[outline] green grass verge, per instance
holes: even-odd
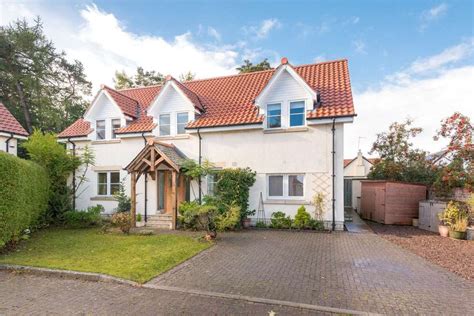
[[[18,249],[8,253],[0,255],[0,263],[21,265],[88,272],[93,272],[106,274],[143,283],[181,263],[205,249],[209,248],[212,244],[191,238],[191,237],[168,234],[146,236],[115,234],[116,233],[102,234],[99,229],[47,229],[35,233],[30,240],[22,242]]]

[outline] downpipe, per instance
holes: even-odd
[[[73,198],[72,205],[74,211],[76,208],[76,169],[74,169],[73,172],[72,184],[73,190]],[[76,157],[76,143],[75,143],[70,139],[72,138],[68,138],[67,141],[69,143],[72,145],[72,149],[73,157]]]
[[[9,142],[14,138],[14,134],[12,133],[11,133],[9,138],[6,139],[5,144],[6,148],[6,152],[9,153]]]
[[[200,167],[202,164],[202,138],[200,133],[200,129],[198,127],[197,132],[198,137],[199,141],[199,154],[198,161]],[[199,204],[202,204],[202,181],[201,176],[199,176],[198,181],[198,196]]]
[[[331,127],[332,135],[332,231],[335,231],[336,226],[335,221],[335,200],[336,202],[335,195],[335,152],[335,121],[336,119],[334,117],[332,124],[332,129]]]
[[[147,195],[147,191],[148,173],[145,173],[144,178],[144,215],[145,225],[147,222],[147,204],[148,200]],[[145,147],[147,145],[147,141],[145,136],[145,132],[143,132],[142,135],[143,141],[144,139],[144,143]]]

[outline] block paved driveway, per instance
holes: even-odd
[[[220,234],[221,238],[215,246],[151,281],[151,284],[223,293],[236,294],[378,313],[387,314],[470,314],[474,309],[474,282],[470,282],[407,251],[371,233],[354,234],[345,232],[323,233],[253,230],[244,232]]]

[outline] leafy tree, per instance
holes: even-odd
[[[114,80],[115,88],[118,89],[123,89],[154,85],[162,84],[164,80],[164,76],[160,73],[153,70],[151,71],[146,71],[141,67],[137,67],[136,74],[130,77],[125,71],[116,71]]]
[[[247,73],[259,71],[272,69],[269,62],[267,58],[266,58],[261,62],[259,63],[254,65],[253,63],[248,60],[244,60],[244,64],[239,67],[235,68],[240,72],[238,73]]]
[[[434,184],[434,189],[438,195],[450,195],[455,187],[466,188],[472,191],[474,188],[474,156],[473,133],[473,126],[470,121],[470,118],[456,111],[453,115],[441,121],[441,127],[433,138],[436,140],[443,138],[448,140],[448,145],[444,155],[450,163],[443,163],[443,160],[440,160],[440,172]]]
[[[430,184],[434,181],[435,171],[426,159],[426,152],[418,149],[414,149],[410,140],[422,132],[422,128],[411,127],[413,121],[408,118],[405,122],[401,123],[396,122],[391,124],[388,132],[384,132],[377,134],[377,138],[372,147],[370,154],[377,153],[380,159],[372,168],[368,176],[369,179],[381,179],[399,181],[418,182]]]
[[[57,132],[62,130],[82,115],[87,105],[84,96],[90,95],[91,83],[86,78],[83,65],[77,60],[70,62],[66,57],[66,53],[57,51],[53,43],[44,36],[41,19],[37,18],[32,26],[24,20],[18,20],[9,25],[0,27],[0,99],[25,128],[31,133],[35,127],[45,131],[52,131]]]
[[[179,76],[179,81],[183,82],[190,81],[194,80],[195,78],[195,73],[190,72],[192,71],[187,71],[189,72],[184,73]]]
[[[57,142],[56,135],[52,133],[43,134],[40,130],[35,130],[28,140],[23,145],[27,150],[29,158],[45,168],[48,174],[50,183],[50,194],[48,204],[48,209],[46,219],[50,222],[55,222],[62,221],[64,213],[72,209],[72,205],[71,201],[72,195],[72,190],[68,187],[67,182],[71,172],[81,165],[81,158],[70,154],[65,147]]]

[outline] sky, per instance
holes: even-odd
[[[72,59],[78,59],[84,64],[86,74],[96,90],[101,83],[111,85],[114,72],[119,69],[131,73],[139,66],[175,76],[191,71],[201,78],[237,73],[235,69],[245,58],[258,63],[265,57],[276,67],[283,56],[287,57],[292,65],[297,65],[344,58],[348,58],[356,114],[355,123],[345,125],[344,158],[354,158],[359,148],[367,157],[377,133],[387,130],[392,122],[413,118],[415,126],[422,127],[424,131],[414,141],[415,146],[433,152],[442,148],[446,143],[432,141],[442,119],[457,111],[474,119],[474,1],[367,1],[138,1],[24,1],[0,0],[0,25],[6,25],[19,17],[31,21],[36,15],[42,18],[46,35]]]

